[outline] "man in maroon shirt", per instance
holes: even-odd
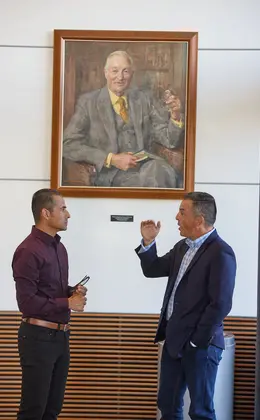
[[[20,408],[16,420],[56,420],[62,408],[69,365],[69,322],[71,310],[82,312],[86,303],[86,287],[78,286],[75,292],[68,284],[68,259],[67,252],[56,232],[66,230],[70,216],[62,196],[58,191],[50,189],[41,189],[34,194],[32,200],[32,210],[35,223],[29,236],[19,245],[14,254],[12,264],[17,300],[19,309],[22,313],[22,320],[18,334],[18,344],[22,374],[22,388]]]

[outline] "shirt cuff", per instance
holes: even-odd
[[[172,123],[176,126],[180,128],[183,128],[184,124],[185,123],[181,120],[176,120],[172,118],[171,119]]]
[[[147,251],[155,244],[155,240],[150,244],[146,246],[143,244],[143,238],[141,241],[141,247],[138,253],[139,253],[139,254]]]
[[[109,153],[105,161],[105,166],[106,168],[110,168],[111,166],[111,162],[113,154],[114,153]]]
[[[55,302],[59,311],[69,310],[69,305],[68,298],[57,298],[56,297]]]

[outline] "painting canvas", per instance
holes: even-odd
[[[64,30],[54,30],[53,116],[51,186],[59,190],[66,196],[135,198],[181,198],[185,192],[193,190],[194,185],[194,165],[196,118],[197,48],[197,33],[167,32],[88,31]]]

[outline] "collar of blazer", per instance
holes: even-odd
[[[190,263],[184,275],[185,276],[190,270],[194,265],[203,253],[213,241],[214,241],[219,237],[216,230],[214,230],[200,247],[196,253],[194,257]],[[188,246],[185,241],[185,239],[184,239],[178,244],[180,244],[180,248],[178,253],[177,256],[178,259],[175,265],[177,273],[173,273],[177,275],[183,258],[189,247]]]

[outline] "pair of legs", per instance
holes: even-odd
[[[211,345],[207,349],[195,348],[188,343],[183,351],[182,357],[175,359],[170,356],[167,347],[167,343],[165,343],[162,351],[161,364],[160,383],[158,395],[158,407],[161,412],[161,420],[183,420],[183,399],[187,386],[190,394],[191,403],[189,411],[189,415],[192,420],[216,420],[213,401],[215,384],[218,366],[221,359],[222,349]]]
[[[22,322],[18,334],[18,344],[22,374],[22,387],[20,408],[17,416],[17,420],[56,420],[62,408],[62,407],[69,365],[69,332],[59,331]]]

